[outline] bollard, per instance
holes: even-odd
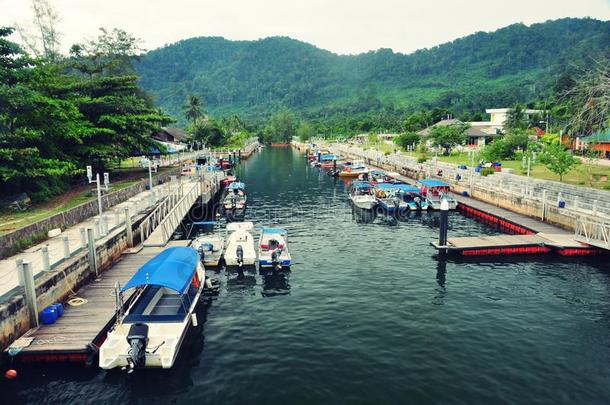
[[[87,228],[86,233],[87,231],[88,247],[88,256],[90,268],[95,272],[96,276],[98,276],[97,258],[96,256],[95,241],[94,228]]]
[[[49,249],[48,245],[44,245],[41,250],[42,254],[42,259],[43,271],[50,271],[50,264]]]
[[[81,247],[84,248],[87,246],[86,232],[85,228],[80,228],[80,229]]]
[[[129,208],[124,208],[125,220],[125,225],[127,241],[128,247],[132,248],[133,246],[133,234],[131,218],[129,210]]]
[[[321,160],[321,154],[319,151],[317,154],[317,161],[320,162]]]
[[[439,239],[439,247],[443,247],[447,245],[448,228],[448,222],[449,204],[446,199],[442,199],[440,207],[440,216]],[[444,250],[439,250],[442,252]]]
[[[30,314],[30,321],[32,325],[39,326],[38,317],[38,312],[35,287],[34,278],[30,262],[23,261],[20,266],[18,270],[21,273],[20,278],[23,282],[23,286],[25,290],[25,296],[27,304]]]
[[[242,160],[241,155],[242,153],[241,148],[238,152],[238,162],[241,162],[241,158]]]
[[[337,167],[337,160],[335,159],[333,159],[333,173],[336,173]]]
[[[66,259],[70,258],[70,251],[69,244],[69,240],[67,236],[63,236],[62,238],[63,246],[64,259]]]

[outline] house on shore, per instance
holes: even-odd
[[[152,134],[151,137],[166,148],[167,154],[176,153],[181,151],[187,149],[188,146],[182,142],[188,138],[188,134],[181,129],[177,128],[166,127],[162,127],[160,130]],[[159,156],[161,153],[156,147],[152,152],[153,155]]]
[[[427,128],[424,129],[418,132],[418,135],[424,137],[429,135],[431,128],[442,126],[457,126],[466,125],[470,126],[466,130],[467,141],[465,146],[469,148],[478,148],[483,146],[490,142],[494,138],[501,136],[499,132],[491,131],[487,132],[478,127],[472,126],[470,122],[464,122],[453,118],[449,118],[440,121]]]
[[[580,150],[584,150],[590,147],[595,151],[599,153],[600,157],[606,158],[610,158],[610,128],[604,130],[582,138],[577,138],[575,148]]]

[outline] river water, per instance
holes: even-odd
[[[295,262],[290,273],[263,275],[251,270],[242,274],[220,270],[208,272],[221,283],[220,295],[199,309],[203,325],[190,335],[173,370],[138,371],[130,375],[74,366],[21,368],[18,380],[0,382],[3,403],[216,403],[279,404],[304,403],[484,403],[565,404],[569,403],[610,403],[610,280],[607,263],[599,261],[569,260],[548,256],[532,260],[497,260],[475,261],[439,260],[429,243],[438,236],[438,218],[432,213],[397,221],[382,216],[366,217],[353,212],[346,200],[346,184],[306,165],[302,156],[290,148],[269,148],[245,161],[237,172],[249,191],[249,219],[260,225],[285,227],[289,233],[289,246]],[[453,212],[449,236],[498,233],[487,226]]]

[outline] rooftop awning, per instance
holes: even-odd
[[[381,183],[376,186],[377,189],[384,190],[399,190],[406,193],[418,193],[421,191],[418,187],[407,184],[385,183]]]
[[[232,182],[228,187],[228,189],[232,190],[237,189],[245,189],[245,184],[242,182]]]
[[[427,179],[423,180],[419,180],[418,183],[421,184],[426,187],[447,187],[451,186],[447,183],[441,180],[435,179]]]
[[[192,247],[171,247],[166,249],[150,260],[140,268],[123,288],[121,291],[125,291],[129,289],[148,285],[164,287],[174,290],[180,294],[184,294],[190,283],[196,271],[199,260],[199,255]]]
[[[371,188],[371,184],[369,182],[363,181],[355,181],[351,183],[354,188],[363,189]]]
[[[261,229],[263,233],[271,234],[275,234],[286,235],[287,233],[288,232],[284,229],[276,228],[263,227]]]
[[[610,143],[610,129],[606,129],[605,131],[600,131],[594,134],[581,138],[580,137],[580,141],[590,143],[588,142],[599,143]]]

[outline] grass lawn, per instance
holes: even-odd
[[[582,163],[573,167],[571,171],[564,175],[563,182],[570,184],[610,190],[610,167],[606,167],[590,164]],[[542,164],[536,164],[532,166],[530,175],[535,178],[559,181],[559,176],[553,173]],[[458,164],[470,165],[470,160],[467,153],[454,153],[449,156],[438,155],[440,161]],[[510,168],[515,170],[515,174],[526,175],[527,171],[522,168],[522,159],[516,160],[504,160],[500,162],[504,168]],[[414,152],[412,156],[420,157],[422,153]],[[480,159],[475,155],[475,164]]]
[[[43,203],[34,204],[26,211],[18,212],[7,210],[0,211],[0,234],[4,234],[51,216],[97,198],[97,194],[95,190],[95,184],[74,187],[70,190]],[[142,169],[134,170],[130,170],[122,169],[118,175],[125,178],[112,183],[112,176],[116,176],[119,171],[114,171],[111,177],[112,191],[116,191],[130,186],[148,177],[148,172]],[[163,167],[160,172],[161,173],[165,171]],[[153,176],[158,175],[153,172]]]

